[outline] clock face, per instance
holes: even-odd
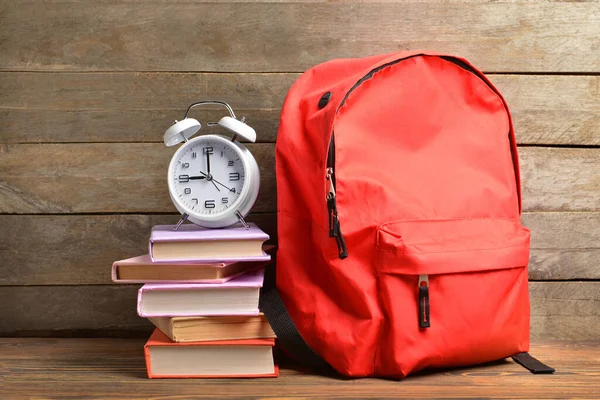
[[[235,209],[243,189],[246,176],[245,168],[241,153],[237,150],[234,144],[225,140],[217,140],[208,136],[198,138],[185,144],[171,162],[170,175],[170,185],[171,195],[192,214],[204,216],[215,216]]]

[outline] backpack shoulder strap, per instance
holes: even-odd
[[[271,263],[265,270],[265,277],[260,297],[259,309],[263,312],[276,335],[279,342],[285,351],[292,357],[304,365],[322,373],[329,374],[335,374],[334,369],[313,350],[306,342],[303,338],[293,322],[276,288],[275,263]]]

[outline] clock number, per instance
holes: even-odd
[[[220,155],[221,153],[221,157],[224,157],[224,151],[221,151]]]
[[[240,180],[240,174],[238,173],[229,173],[229,181],[236,181]]]
[[[228,161],[228,166],[230,167],[234,166],[234,161]]]
[[[199,204],[198,203],[198,199],[196,198],[192,198],[193,201],[195,201],[195,205]]]
[[[222,200],[222,204],[228,204],[228,197],[223,197]]]
[[[204,206],[205,208],[210,209],[214,208],[216,207],[215,200],[206,200]]]
[[[196,152],[192,152],[191,156],[193,160],[194,159],[197,157],[197,153]]]
[[[203,154],[207,155],[205,154],[212,155],[213,153],[213,147],[204,147],[203,150]]]
[[[191,188],[185,188],[184,190],[184,194],[188,195],[191,194]]]
[[[233,188],[229,190],[233,193],[236,193],[236,188]]]
[[[179,178],[179,182],[186,183],[184,182],[189,182],[189,175],[179,175],[178,180]]]
[[[189,168],[190,164],[188,163],[183,163],[182,166],[182,168]]]

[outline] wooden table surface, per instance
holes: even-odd
[[[0,338],[0,399],[43,398],[136,398],[171,399],[194,398],[276,398],[280,399],[319,398],[476,398],[530,399],[561,398],[600,399],[600,342],[537,342],[532,344],[532,354],[558,369],[554,375],[533,375],[513,362],[507,360],[478,367],[423,373],[398,381],[375,379],[348,379],[318,376],[295,366],[289,361],[283,361],[280,378],[260,379],[163,379],[149,380],[146,376],[143,354],[144,339]]]

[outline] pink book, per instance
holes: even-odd
[[[206,316],[219,315],[259,315],[258,305],[260,288],[262,287],[264,276],[264,268],[260,268],[242,275],[225,283],[193,284],[160,284],[148,283],[138,290],[137,314],[142,317]]]
[[[173,230],[174,225],[157,225],[152,228],[149,243],[149,253],[153,262],[163,262],[190,261],[206,263],[248,261],[270,261],[270,256],[263,251],[263,243],[270,238],[266,233],[253,223],[249,223],[250,227],[247,229],[241,225],[236,225],[230,228],[216,229],[203,228],[194,224],[184,224],[177,230]]]
[[[111,276],[113,283],[222,283],[230,280],[244,273],[257,268],[265,266],[267,262],[263,261],[259,261],[228,263],[168,262],[156,263],[151,260],[150,255],[144,255],[116,261],[112,265]]]

